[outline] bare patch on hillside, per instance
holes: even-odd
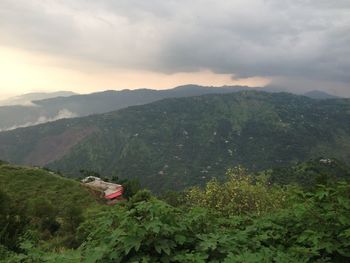
[[[40,140],[36,146],[26,158],[24,161],[25,164],[33,165],[44,166],[53,161],[58,160],[68,153],[73,146],[77,145],[81,141],[93,133],[97,131],[97,129],[93,127],[89,127],[87,128],[76,128],[67,130],[61,134],[52,136],[48,136]]]

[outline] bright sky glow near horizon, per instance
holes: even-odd
[[[0,0],[0,98],[31,92],[69,90],[81,93],[87,93],[108,89],[143,88],[164,89],[186,84],[195,84],[212,86],[233,85],[263,86],[268,84],[280,86],[299,92],[314,89],[324,90],[336,95],[350,96],[350,2],[346,0],[329,1],[323,0],[218,0],[166,0],[139,1],[135,0],[44,0]]]
[[[79,71],[79,65],[74,65],[75,61],[65,61],[59,58],[52,57],[36,52],[26,52],[21,50],[5,48],[0,48],[0,71],[2,75],[0,85],[0,99],[22,94],[33,92],[50,92],[64,90],[68,90],[80,93],[87,93],[110,89],[131,89],[144,88],[161,89],[170,88],[186,84],[195,84],[211,86],[236,85],[259,86],[264,86],[270,81],[266,78],[254,77],[238,80],[233,79],[231,74],[216,74],[208,70],[204,70],[196,72],[188,72],[168,74],[138,70],[128,70],[107,68],[103,69],[98,68],[94,69],[92,64],[86,71]],[[70,68],[62,66],[63,63],[71,64]]]

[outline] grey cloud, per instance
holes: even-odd
[[[218,73],[228,73],[238,77],[262,76],[278,79],[309,79],[317,81],[327,80],[346,84],[350,82],[350,6],[349,0],[328,1],[324,0],[195,0],[191,1],[179,0],[150,0],[146,1],[134,0],[75,0],[47,1],[23,0],[1,0],[0,5],[0,45],[15,45],[22,48],[43,50],[60,55],[82,59],[112,67],[151,70],[171,73],[209,69]]]

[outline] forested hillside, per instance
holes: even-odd
[[[84,219],[88,211],[92,211],[100,206],[98,201],[99,199],[92,194],[77,181],[65,178],[55,173],[38,168],[16,166],[0,161],[0,262],[6,254],[4,251],[20,251],[20,242],[26,239],[35,240],[45,245],[47,249],[61,246],[74,247],[77,243],[76,230],[78,226]]]
[[[90,207],[96,204],[95,200],[86,189],[81,186],[79,182],[70,179],[64,178],[52,172],[37,168],[16,166],[5,163],[0,164],[0,185],[3,186],[1,190],[10,196],[17,203],[21,203],[25,204],[27,200],[32,200],[36,199],[40,200],[44,200],[52,204],[58,210],[63,210],[69,203],[75,203],[82,208]]]
[[[162,262],[195,263],[216,262],[240,263],[275,262],[281,263],[310,262],[332,262],[339,263],[348,262],[350,258],[350,201],[349,197],[350,185],[341,178],[318,185],[312,185],[306,190],[297,186],[283,186],[271,184],[267,175],[251,175],[243,167],[236,167],[227,171],[222,182],[214,179],[207,183],[204,188],[194,187],[182,192],[163,195],[161,200],[145,189],[113,206],[97,205],[93,196],[76,182],[37,168],[21,167],[1,163],[0,168],[1,187],[0,191],[0,262],[9,263],[69,263]],[[328,172],[336,172],[333,166],[328,166]]]
[[[339,160],[331,159],[320,159],[310,160],[310,161],[299,163],[295,165],[282,167],[277,167],[261,172],[268,176],[271,183],[283,185],[297,184],[305,188],[309,188],[314,186],[317,184],[323,184],[336,181],[340,179],[345,180],[350,180],[350,168]]]
[[[0,106],[0,130],[10,130],[19,127],[25,127],[56,120],[57,119],[86,116],[93,114],[104,113],[136,105],[140,105],[149,103],[166,98],[196,96],[205,94],[238,92],[244,90],[250,90],[254,88],[242,86],[206,87],[194,85],[187,85],[165,90],[142,89],[132,90],[123,90],[119,91],[111,90],[87,94],[68,96],[61,96],[66,93],[56,93],[58,96],[45,99],[34,95],[36,94],[19,97],[23,99],[19,100],[18,106],[14,103],[6,104],[8,106]],[[22,103],[24,98],[26,101],[25,105]],[[38,99],[34,99],[36,96]]]
[[[147,89],[125,90],[118,91],[114,90],[110,90],[88,94],[77,94],[66,92],[60,92],[49,94],[28,94],[23,96],[19,96],[16,105],[16,99],[6,104],[2,105],[0,100],[0,130],[10,130],[19,127],[26,127],[48,122],[64,118],[80,117],[94,114],[105,113],[136,105],[141,105],[157,101],[162,99],[169,98],[197,96],[207,94],[223,94],[235,92],[254,90],[273,92],[284,89],[273,87],[256,88],[244,86],[234,86],[212,87],[193,85],[185,85],[169,89],[161,90]],[[307,93],[304,95],[316,99],[336,98],[336,97],[317,91]],[[50,98],[44,99],[46,96],[51,96]]]
[[[71,176],[79,176],[79,169],[92,170],[106,176],[118,176],[122,178],[138,178],[142,185],[157,191],[169,189],[182,189],[189,186],[205,184],[212,177],[222,177],[227,167],[242,165],[253,171],[257,171],[319,157],[336,158],[346,163],[350,163],[350,101],[346,99],[314,100],[306,97],[282,93],[275,94],[251,91],[221,95],[208,95],[196,97],[169,99],[141,106],[136,106],[106,114],[61,121],[13,131],[0,133],[0,158],[16,163],[46,166],[66,173]]]

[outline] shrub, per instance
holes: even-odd
[[[186,198],[187,203],[191,206],[197,206],[204,207],[218,211],[224,215],[240,215],[252,213],[259,215],[275,210],[284,206],[287,200],[287,192],[282,187],[271,185],[268,182],[264,177],[255,178],[247,174],[245,169],[238,167],[233,169],[229,169],[226,174],[227,178],[226,182],[222,183],[214,179],[207,183],[206,187],[202,189],[198,187],[191,188],[187,193]]]

